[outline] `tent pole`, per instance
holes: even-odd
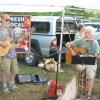
[[[64,19],[65,11],[65,7],[63,7],[62,13],[62,17],[61,30],[60,43],[60,45],[59,52],[60,50],[59,55],[58,64],[59,70],[61,67],[61,55],[62,51],[61,53],[62,49],[62,45],[63,39],[64,27]]]

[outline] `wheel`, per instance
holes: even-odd
[[[25,54],[24,60],[27,65],[32,66],[37,66],[38,62],[38,58],[37,53],[35,48],[31,48],[31,52],[33,52],[29,54]]]

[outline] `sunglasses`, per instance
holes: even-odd
[[[6,21],[10,21],[10,19],[5,19]]]

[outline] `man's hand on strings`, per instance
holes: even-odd
[[[65,44],[68,49],[70,50],[72,55],[75,56],[76,54],[76,53],[72,48],[72,44],[73,46],[72,42],[68,42]]]
[[[0,42],[0,45],[4,46],[2,47],[7,47],[9,45],[7,43],[3,41],[4,42]]]
[[[71,46],[71,42],[68,42],[64,45],[68,48],[71,48],[72,44]]]

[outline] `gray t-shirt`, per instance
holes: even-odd
[[[79,47],[86,48],[88,52],[88,54],[92,54],[99,53],[100,49],[99,51],[99,45],[97,40],[92,40],[91,42],[87,42],[85,39],[81,38],[80,39],[76,39],[73,41],[72,42],[74,45]]]

